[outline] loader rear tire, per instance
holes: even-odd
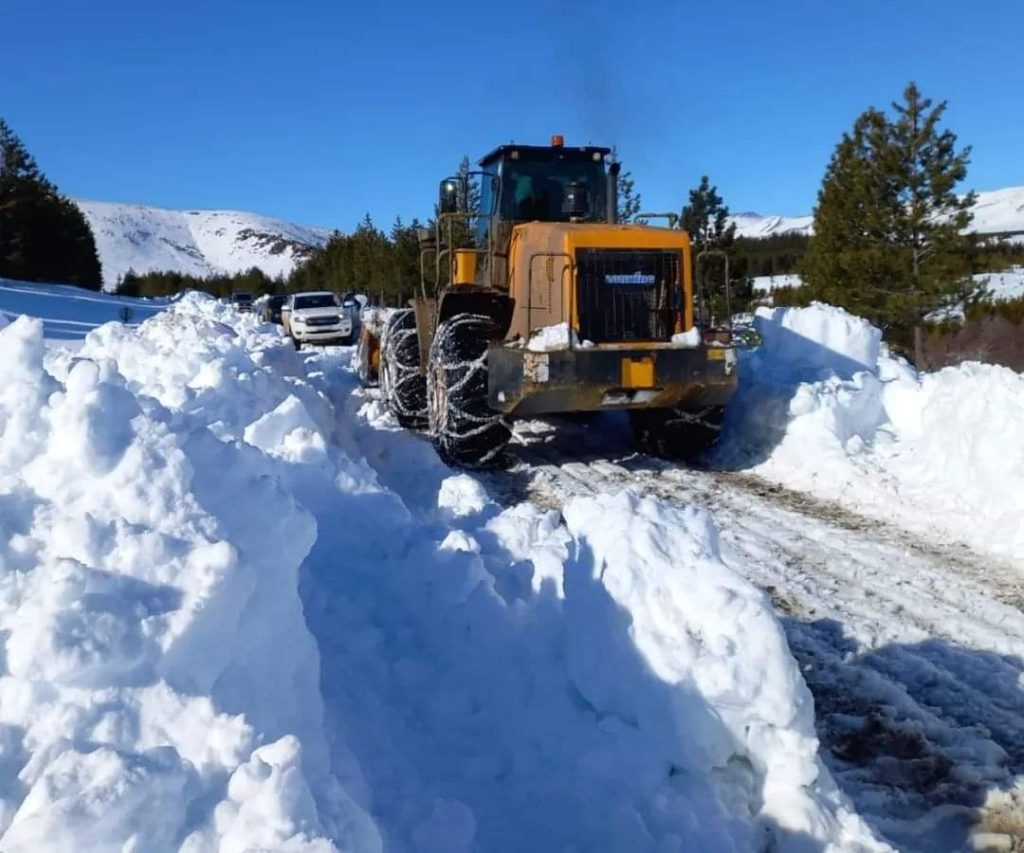
[[[671,460],[694,461],[711,448],[718,441],[725,408],[721,406],[709,406],[698,410],[668,409],[634,410],[629,413],[636,446],[643,452]]]
[[[427,379],[429,433],[437,452],[446,463],[454,466],[474,468],[500,467],[505,461],[504,451],[511,438],[510,424],[503,414],[490,408],[488,401],[488,376],[487,353],[489,343],[499,337],[499,330],[492,319],[484,315],[459,314],[439,324],[430,352]]]
[[[410,309],[402,309],[389,316],[381,344],[380,369],[380,381],[383,398],[401,426],[408,428],[421,428],[427,423],[425,378],[420,372],[420,352],[414,312]]]

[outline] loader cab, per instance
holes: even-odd
[[[495,210],[494,219],[512,223],[533,221],[556,222],[582,221],[591,222],[608,222],[608,194],[606,164],[609,148],[591,146],[566,148],[556,136],[551,146],[501,145],[480,161],[480,169],[498,176],[497,187],[487,180],[481,183],[481,211]],[[489,224],[484,217],[477,225],[478,236],[485,234]],[[495,192],[500,193],[497,201],[492,197]]]

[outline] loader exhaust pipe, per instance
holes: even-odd
[[[607,222],[614,225],[618,219],[618,178],[621,167],[621,163],[613,159],[608,168],[607,177]]]

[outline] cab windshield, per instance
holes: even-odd
[[[562,210],[566,188],[574,182],[587,187],[589,199],[589,219],[604,221],[606,213],[606,193],[604,163],[590,159],[576,161],[564,159],[541,161],[506,159],[503,164],[502,173],[501,218],[522,221],[534,220],[563,222],[569,220],[569,215]]]
[[[306,309],[317,308],[338,307],[338,303],[336,297],[332,294],[313,294],[311,295],[299,296],[295,297],[294,306],[297,309]]]

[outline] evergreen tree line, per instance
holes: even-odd
[[[101,268],[92,232],[81,210],[51,183],[40,170],[35,160],[5,121],[0,118],[0,277],[31,282],[50,282],[74,284],[98,291],[102,284]]]
[[[285,285],[287,292],[325,289],[340,293],[353,292],[368,294],[374,302],[387,305],[400,305],[420,292],[420,250],[417,231],[421,226],[417,219],[407,226],[398,216],[387,234],[376,226],[368,213],[352,234],[335,234],[323,248],[318,249],[292,272]]]
[[[255,266],[246,271],[231,275],[218,275],[201,277],[170,271],[159,271],[140,273],[130,269],[118,282],[116,289],[117,295],[133,297],[167,297],[189,290],[202,291],[216,297],[227,297],[236,292],[246,292],[258,297],[266,294],[285,291],[284,279],[273,279]]]
[[[116,293],[126,296],[162,297],[193,289],[219,297],[227,297],[236,292],[247,292],[257,297],[267,294],[317,290],[366,293],[376,301],[391,305],[400,304],[417,293],[420,285],[419,250],[417,236],[418,220],[407,226],[398,217],[388,234],[377,228],[368,213],[351,234],[334,233],[325,246],[318,248],[286,278],[272,278],[255,267],[237,274],[201,277],[166,271],[138,273],[130,269],[118,283]]]

